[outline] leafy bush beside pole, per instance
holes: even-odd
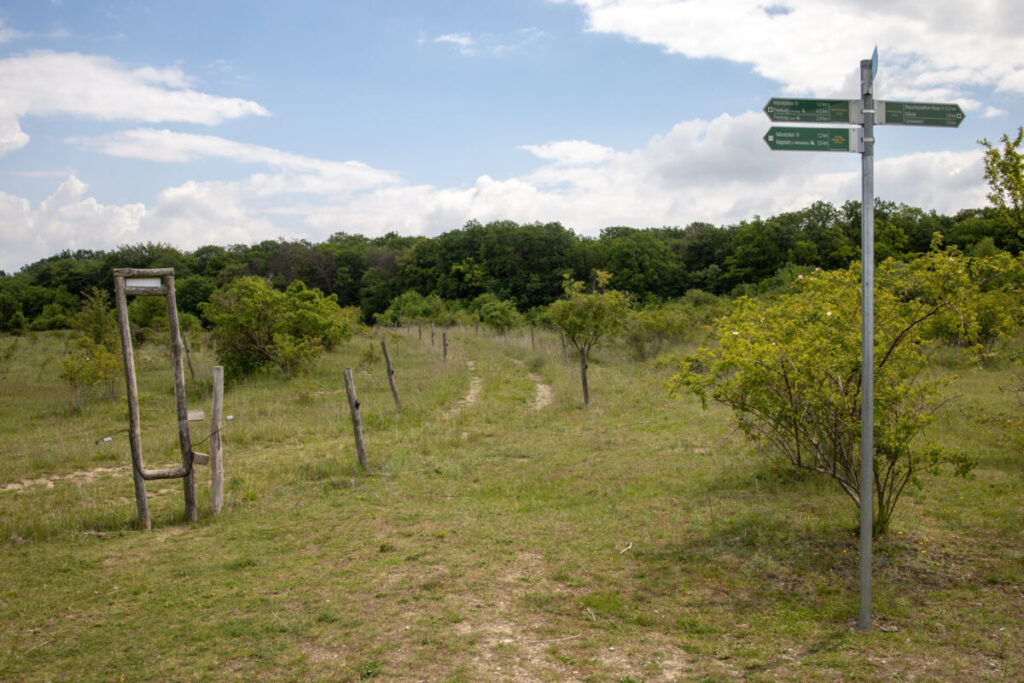
[[[717,345],[701,348],[686,359],[680,372],[669,381],[673,392],[689,389],[705,403],[712,399],[730,407],[741,430],[751,439],[766,444],[768,453],[794,466],[831,477],[859,508],[860,472],[860,307],[859,264],[846,270],[816,271],[793,281],[792,292],[766,301],[742,297],[716,327]],[[954,465],[957,474],[966,474],[974,464],[967,458],[932,449],[921,452],[911,444],[932,418],[944,380],[928,372],[929,351],[939,342],[929,336],[929,322],[942,317],[968,338],[979,329],[979,311],[970,304],[993,279],[1021,266],[1005,254],[986,259],[970,259],[953,249],[935,250],[909,263],[888,260],[880,265],[876,275],[875,316],[875,452],[873,529],[876,536],[887,529],[901,493],[921,472],[934,470],[945,461]],[[1005,334],[1017,324],[1010,311],[996,325]]]

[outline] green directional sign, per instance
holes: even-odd
[[[860,152],[858,139],[853,130],[848,128],[810,128],[788,127],[771,127],[763,138],[772,150],[793,151],[827,151]]]
[[[888,125],[905,125],[951,127],[958,127],[964,118],[964,113],[958,104],[926,103],[880,101],[875,104],[882,115],[877,122]]]
[[[845,100],[773,98],[764,106],[764,111],[772,122],[824,123],[852,123],[851,114],[851,101]]]

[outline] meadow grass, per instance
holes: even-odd
[[[945,404],[926,438],[979,459],[969,479],[928,475],[900,501],[890,534],[876,541],[874,626],[857,630],[857,518],[852,503],[828,482],[775,467],[741,438],[720,406],[704,411],[692,397],[671,399],[665,386],[672,368],[630,361],[625,349],[603,346],[590,362],[591,407],[583,408],[578,365],[564,362],[558,336],[540,332],[504,338],[451,329],[448,363],[426,337],[388,329],[386,333],[404,409],[398,413],[390,396],[377,337],[359,336],[325,356],[311,375],[290,380],[271,374],[229,383],[225,399],[226,506],[221,516],[210,516],[207,470],[198,471],[199,523],[185,523],[180,481],[149,483],[154,531],[137,531],[126,436],[93,442],[126,426],[124,396],[71,405],[56,374],[64,341],[55,333],[27,336],[2,369],[0,489],[0,680],[96,679],[537,680],[559,681],[976,679],[1017,680],[1024,676],[1024,577],[1021,427],[1009,366],[956,366],[958,400]],[[156,346],[140,350],[144,459],[151,467],[174,464],[177,453],[168,355]],[[352,366],[363,413],[370,470],[358,469],[341,375]],[[199,348],[188,407],[209,410],[210,353]],[[536,389],[531,373],[553,388],[552,404],[532,410]],[[193,439],[200,442],[209,423],[194,423]]]

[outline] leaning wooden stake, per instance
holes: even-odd
[[[171,336],[172,364],[174,369],[175,394],[178,419],[179,441],[182,454],[182,466],[185,472],[183,479],[183,488],[186,518],[190,523],[198,520],[194,476],[192,465],[193,456],[191,445],[184,381],[183,346],[181,339],[176,303],[173,270],[171,274],[163,277],[163,284],[166,289],[166,306]]]
[[[356,397],[356,393],[353,380],[351,367],[344,370],[344,376],[348,400],[352,417],[354,435],[358,459],[360,465],[365,472],[368,469],[367,464],[367,458],[363,439],[361,418],[359,410],[360,405]]]
[[[381,343],[383,354],[386,364],[387,375],[394,401],[398,410],[401,410],[401,405],[398,392],[394,378],[394,372],[387,345],[386,340],[382,339]]]
[[[211,412],[210,456],[211,476],[211,510],[213,514],[219,514],[223,507],[223,464],[221,435],[223,407],[224,379],[223,366],[213,366],[213,392]]]
[[[442,335],[443,355],[443,359],[446,364],[448,357],[448,346],[447,333],[443,331]]]

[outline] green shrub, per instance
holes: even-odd
[[[673,391],[689,389],[705,403],[711,399],[731,407],[739,427],[748,437],[767,446],[766,452],[795,466],[830,476],[859,507],[860,493],[860,405],[861,401],[859,264],[850,269],[799,276],[792,284],[792,293],[763,300],[742,297],[716,327],[717,345],[700,349],[685,360],[681,372],[670,381]],[[885,532],[901,493],[923,471],[936,469],[943,461],[952,463],[959,474],[970,470],[970,461],[936,451],[919,452],[911,443],[931,419],[942,381],[926,373],[931,346],[926,325],[946,313],[958,311],[956,327],[967,336],[977,327],[982,312],[971,307],[979,291],[1013,266],[1008,260],[973,263],[956,250],[935,250],[909,263],[888,260],[878,267],[875,293],[874,494],[874,531]]]
[[[337,305],[336,294],[325,297],[317,290],[310,290],[300,281],[295,281],[283,292],[273,289],[267,280],[255,277],[242,277],[214,293],[209,303],[202,305],[204,315],[213,327],[211,335],[217,355],[228,374],[236,376],[250,374],[268,367],[277,367],[290,377],[308,366],[322,352],[351,337],[355,323],[350,311],[343,310]]]

